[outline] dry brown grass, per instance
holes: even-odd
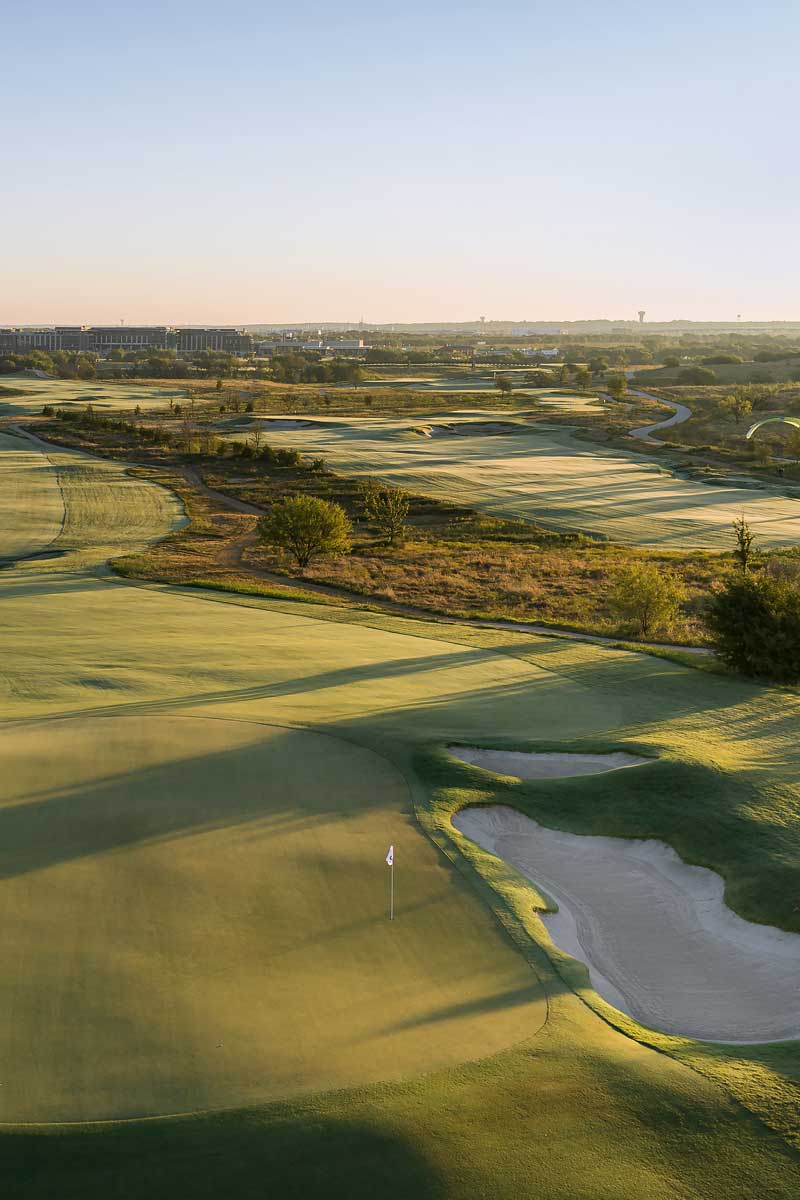
[[[303,492],[340,503],[354,520],[353,551],[345,557],[318,559],[301,574],[290,559],[259,542],[255,533],[256,517],[231,510],[222,499],[207,496],[186,478],[186,459],[172,449],[141,449],[115,431],[86,429],[58,422],[38,429],[43,435],[114,457],[150,461],[149,473],[181,496],[192,518],[189,526],[143,553],[114,564],[127,576],[266,595],[302,595],[324,602],[326,587],[331,601],[386,603],[449,616],[538,622],[621,637],[634,633],[615,613],[610,600],[620,573],[634,561],[648,560],[681,576],[688,596],[678,623],[659,635],[679,643],[704,643],[702,609],[712,585],[730,566],[724,557],[708,553],[686,555],[624,547],[572,534],[557,534],[531,523],[494,518],[427,497],[413,497],[406,541],[390,547],[362,516],[360,482],[331,472],[232,457],[192,458],[191,465],[209,488],[262,509],[284,496]]]

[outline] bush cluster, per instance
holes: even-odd
[[[717,654],[732,668],[749,677],[767,679],[781,683],[797,683],[800,679],[800,591],[795,580],[763,574],[755,575],[743,573],[729,579],[723,588],[712,598],[707,610],[707,623],[714,637]]]

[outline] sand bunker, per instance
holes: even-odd
[[[413,431],[423,436],[432,438],[454,436],[474,436],[504,434],[519,432],[525,427],[511,422],[493,421],[485,422],[460,422],[444,424],[432,424],[418,427]]]
[[[652,760],[621,752],[601,754],[566,753],[539,753],[493,750],[451,745],[448,749],[449,753],[459,760],[492,772],[521,779],[547,779],[566,778],[606,772],[646,764]]]
[[[555,899],[560,911],[542,916],[555,945],[588,965],[592,987],[614,1006],[650,1026],[668,1032],[712,1041],[749,1043],[800,1038],[800,935],[745,921],[724,905],[722,878],[710,870],[685,864],[672,848],[658,841],[574,835],[549,829],[507,806],[469,807],[452,818],[456,829],[505,861]]]
[[[281,418],[261,418],[258,423],[265,429],[271,429],[280,431],[288,430],[317,429],[323,427],[322,423],[312,420]]]

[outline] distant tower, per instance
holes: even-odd
[[[479,319],[481,325],[485,324],[486,320],[486,316],[481,316]]]
[[[645,310],[638,310],[638,315],[639,323],[642,324],[644,323],[646,312]]]

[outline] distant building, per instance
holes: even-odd
[[[175,340],[175,348],[179,354],[193,353],[205,351],[221,352],[243,357],[253,352],[254,344],[252,335],[234,327],[222,327],[202,328],[186,327],[174,329],[170,331]]]
[[[93,326],[83,331],[91,344],[89,348],[102,356],[108,355],[112,350],[135,351],[150,349],[163,349],[167,347],[168,331],[166,327],[140,327],[117,325],[119,326],[101,327]]]
[[[166,326],[58,326],[40,329],[10,328],[0,330],[0,353],[26,353],[36,349],[48,352],[61,351],[93,352],[105,358],[114,350],[135,351],[174,349],[179,355],[208,350],[243,356],[253,353],[253,339],[251,335],[234,327],[200,328],[178,328]]]
[[[50,329],[21,329],[7,328],[0,331],[0,351],[7,353],[25,353],[35,350],[47,351],[60,349],[60,341],[56,330]]]
[[[356,354],[364,352],[370,348],[364,344],[364,339],[328,339],[321,337],[299,341],[293,338],[289,340],[263,340],[257,343],[256,348],[259,353],[276,355],[309,351],[332,354]]]

